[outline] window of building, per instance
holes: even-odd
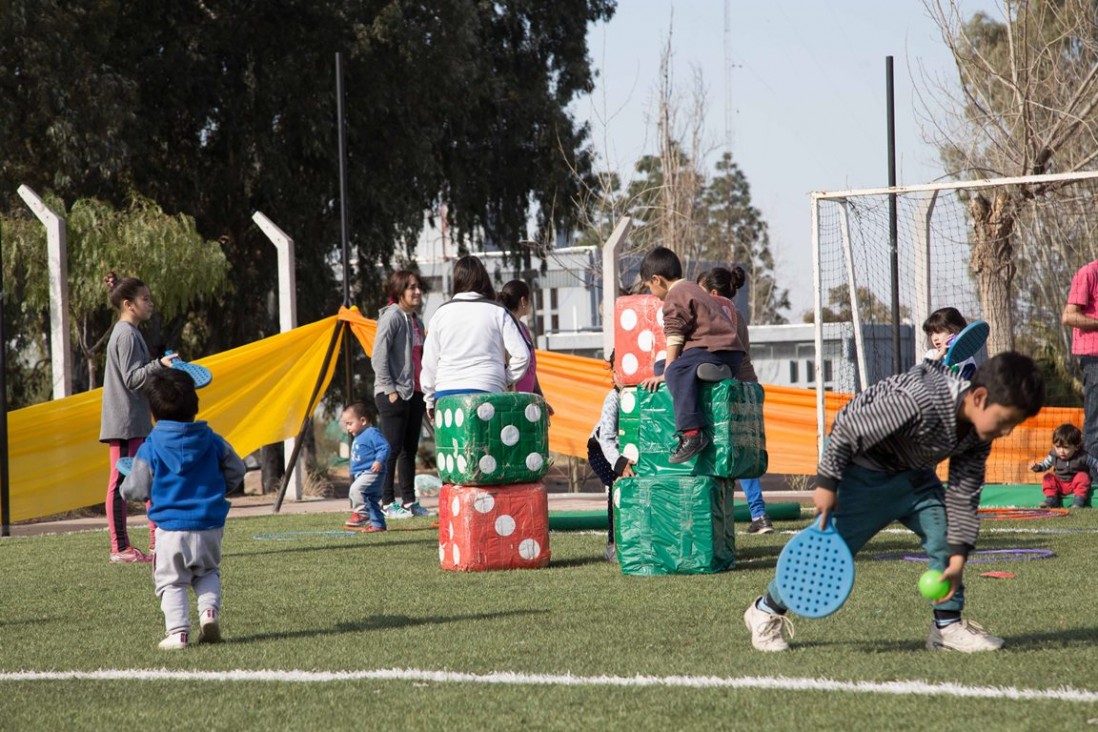
[[[794,384],[798,383],[799,379],[799,363],[795,360],[791,360],[789,363],[789,375],[790,383]]]

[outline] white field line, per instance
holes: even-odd
[[[646,676],[579,676],[501,672],[482,674],[395,668],[374,670],[333,672],[289,670],[177,671],[146,669],[106,669],[95,671],[24,671],[0,672],[0,682],[53,681],[159,681],[325,683],[365,680],[389,680],[446,683],[590,687],[597,686],[750,689],[793,691],[822,691],[854,693],[1019,700],[1056,700],[1098,704],[1098,692],[1068,687],[1041,689],[932,683],[917,680],[880,682],[780,677]]]

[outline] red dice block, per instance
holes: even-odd
[[[653,367],[655,362],[666,358],[666,341],[663,328],[662,301],[653,295],[631,295],[617,298],[615,305],[615,375],[622,385],[637,385],[646,378],[654,376]]]
[[[442,569],[452,571],[477,571],[542,568],[550,563],[547,493],[540,482],[502,486],[478,487],[444,484],[439,495],[439,556]]]

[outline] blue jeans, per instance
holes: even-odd
[[[386,528],[385,517],[381,507],[381,501],[384,473],[375,473],[368,471],[364,471],[354,478],[349,490],[349,497],[351,501],[353,511],[361,515],[364,508],[371,525],[380,528]]]
[[[1083,373],[1084,417],[1083,430],[1085,451],[1091,456],[1098,457],[1098,357],[1092,356],[1081,356],[1080,361]]]
[[[674,404],[676,430],[680,431],[707,427],[705,419],[698,406],[698,381],[696,375],[697,367],[703,363],[722,364],[729,366],[733,374],[737,373],[744,354],[744,351],[719,351],[711,352],[703,348],[692,348],[684,352],[665,367],[663,375]]]
[[[890,473],[872,470],[851,464],[845,470],[838,485],[838,508],[833,515],[834,527],[854,555],[874,536],[894,521],[899,521],[917,535],[924,550],[930,559],[929,567],[941,571],[947,567],[950,554],[948,543],[943,486],[933,470],[927,469]],[[949,601],[932,606],[936,610],[960,612],[964,606],[964,589],[963,584]],[[776,579],[767,587],[771,597],[785,608]]]
[[[744,493],[750,512],[751,519],[753,520],[761,518],[765,516],[765,502],[762,496],[762,491],[759,479],[755,478],[741,478],[739,481],[740,486]]]

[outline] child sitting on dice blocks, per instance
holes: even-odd
[[[656,391],[660,382],[665,382],[673,400],[677,445],[672,448],[668,460],[672,463],[685,463],[705,449],[711,439],[704,433],[707,426],[698,403],[698,380],[717,381],[734,377],[744,356],[744,348],[737,334],[736,313],[726,314],[714,299],[694,282],[683,279],[681,262],[675,253],[664,247],[656,247],[646,254],[641,265],[642,284],[661,300],[667,348],[667,354],[663,374],[645,379],[640,386],[649,391]]]

